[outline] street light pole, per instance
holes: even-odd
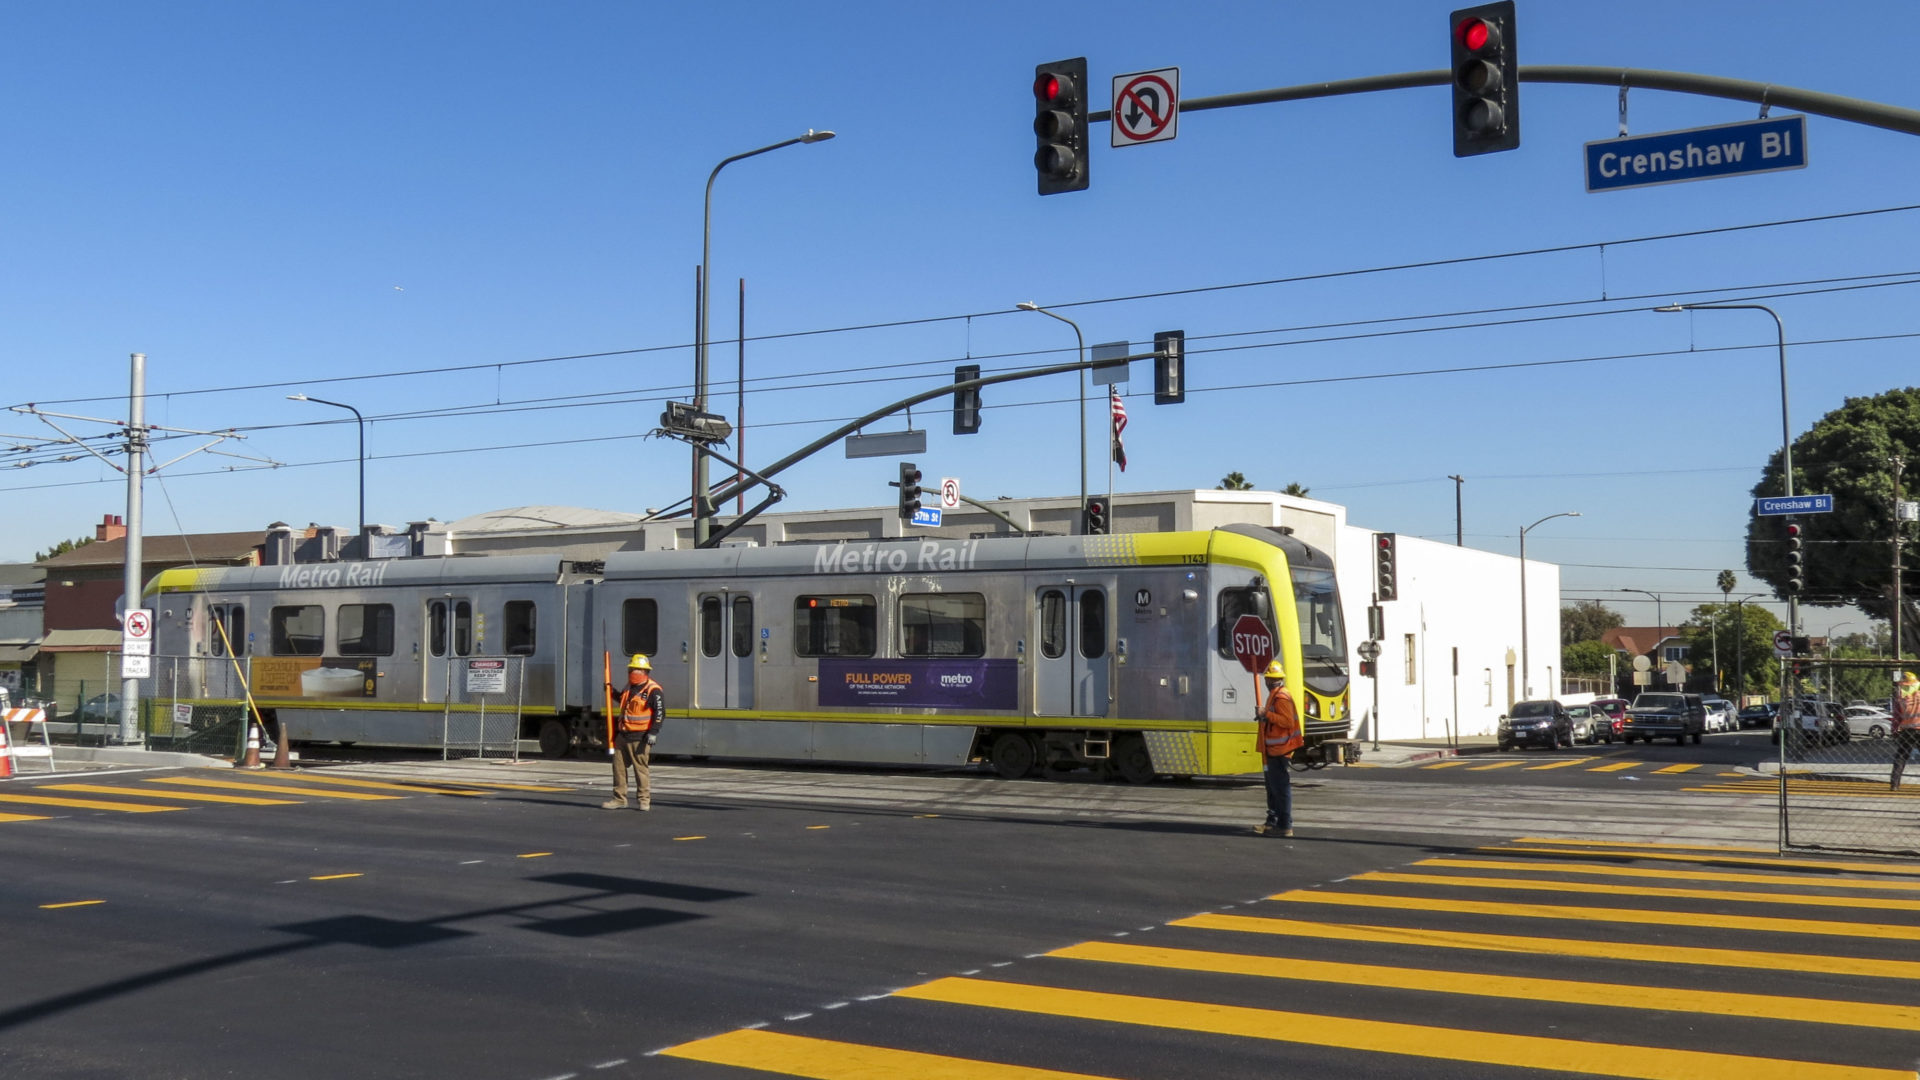
[[[313,398],[305,394],[286,395],[288,400],[305,401],[346,409],[355,415],[358,429],[359,497],[358,503],[359,513],[358,535],[362,546],[361,557],[366,559],[365,458],[364,418],[358,409],[350,405],[323,399]]]
[[[803,135],[726,158],[714,167],[706,183],[703,207],[703,225],[700,302],[696,314],[694,405],[696,411],[706,411],[708,391],[708,331],[712,276],[710,272],[710,242],[711,200],[714,183],[722,169],[734,162],[797,144],[810,144],[835,138],[835,132],[809,130]],[[694,542],[696,547],[703,546],[710,535],[712,510],[709,505],[708,458],[704,445],[694,444],[692,458],[692,471]]]
[[[1654,599],[1656,603],[1656,618],[1655,629],[1660,630],[1665,630],[1663,615],[1663,598],[1660,594],[1647,590],[1627,588],[1623,588],[1616,591],[1639,593]]]
[[[1523,699],[1531,699],[1529,656],[1527,597],[1527,574],[1525,549],[1527,532],[1548,520],[1563,517],[1579,517],[1582,513],[1570,511],[1549,515],[1521,528],[1519,533],[1520,549],[1521,662],[1521,695]]]
[[[1080,467],[1080,504],[1083,516],[1087,497],[1086,418],[1086,394],[1087,378],[1083,369],[1079,374],[1079,445]],[[1085,363],[1085,346],[1081,329],[1076,322],[1029,301],[1016,304],[1019,309],[1033,311],[1050,317],[1067,324],[1074,329],[1079,352],[1077,359]],[[1084,527],[1084,515],[1080,520]]]
[[[1659,312],[1674,312],[1708,310],[1756,310],[1765,312],[1775,321],[1777,333],[1782,433],[1782,464],[1784,495],[1791,500],[1794,494],[1794,479],[1792,458],[1787,357],[1784,325],[1776,311],[1766,305],[1742,303],[1688,304],[1676,303],[1655,308]],[[1798,593],[1787,589],[1787,599],[1789,610],[1788,627],[1790,635],[1798,637],[1799,626]]]

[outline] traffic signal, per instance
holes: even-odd
[[[1108,510],[1104,499],[1089,497],[1083,506],[1083,535],[1103,535],[1109,532]]]
[[[1037,65],[1033,87],[1035,110],[1033,129],[1038,143],[1034,157],[1039,195],[1085,190],[1089,185],[1089,153],[1086,60],[1082,58]]]
[[[1376,661],[1361,660],[1359,664],[1359,673],[1361,677],[1366,678],[1375,676],[1376,672]]]
[[[963,389],[956,388],[953,394],[953,434],[957,435],[978,433],[980,426],[981,395],[978,387]],[[955,367],[954,380],[956,384],[980,379],[981,366],[977,365],[960,365]]]
[[[1389,601],[1397,598],[1395,551],[1396,535],[1392,533],[1375,533],[1374,537],[1375,559],[1375,591],[1378,601]]]
[[[1515,44],[1515,8],[1510,0],[1454,11],[1449,19],[1451,40],[1454,156],[1461,157],[1514,149],[1519,145],[1518,72]]]
[[[1184,369],[1184,330],[1156,332],[1154,340],[1155,370],[1154,401],[1156,405],[1183,403],[1185,396]]]
[[[899,489],[899,516],[904,520],[911,520],[916,512],[921,509],[922,503],[921,472],[913,462],[899,462],[899,478],[896,483]]]
[[[1802,547],[1801,526],[1795,522],[1786,523],[1787,542],[1787,556],[1786,560],[1787,574],[1787,590],[1792,593],[1798,593],[1804,589],[1805,581],[1804,553]]]

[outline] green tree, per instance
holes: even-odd
[[[1746,693],[1778,696],[1779,667],[1773,655],[1773,634],[1784,627],[1771,612],[1752,604],[1735,605],[1710,603],[1697,606],[1680,629],[1681,638],[1688,647],[1688,662],[1694,672],[1688,687],[1704,691],[1713,689],[1730,698]],[[1719,670],[1717,677],[1714,669],[1716,652]],[[1737,682],[1742,675],[1745,681],[1744,688]]]
[[[1607,630],[1625,625],[1623,617],[1600,602],[1591,600],[1583,600],[1561,608],[1561,634],[1563,648],[1583,641],[1598,641]]]
[[[1807,581],[1801,601],[1816,606],[1857,606],[1871,617],[1885,619],[1892,613],[1889,544],[1893,526],[1891,459],[1898,454],[1914,467],[1920,462],[1920,388],[1908,387],[1871,397],[1851,398],[1793,441],[1795,491],[1833,494],[1834,512],[1800,516]],[[1747,532],[1747,565],[1750,573],[1780,592],[1786,587],[1784,522],[1780,518],[1751,516]],[[1755,497],[1783,494],[1781,453],[1773,452],[1752,492]],[[1912,625],[1920,606],[1909,600],[1907,622]]]
[[[1597,640],[1584,640],[1563,646],[1561,658],[1562,671],[1569,676],[1604,676],[1610,671],[1610,658],[1615,651]]]
[[[1239,471],[1234,471],[1227,474],[1216,487],[1216,490],[1252,490],[1254,485],[1249,481]]]
[[[36,553],[35,561],[43,561],[69,552],[94,542],[94,537],[82,537],[77,539],[62,541],[45,551]]]
[[[1309,492],[1308,488],[1304,487],[1296,482],[1292,482],[1282,489],[1282,493],[1290,496],[1301,497],[1307,497]]]

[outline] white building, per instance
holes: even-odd
[[[1114,533],[1201,530],[1234,523],[1289,528],[1297,538],[1332,555],[1338,568],[1353,672],[1352,706],[1356,718],[1370,714],[1378,694],[1379,738],[1392,740],[1490,734],[1513,701],[1529,696],[1522,686],[1520,561],[1513,557],[1405,536],[1397,537],[1397,598],[1385,604],[1377,679],[1360,678],[1357,645],[1367,639],[1369,603],[1374,593],[1374,528],[1349,525],[1343,505],[1264,491],[1183,490],[1116,494],[1110,514]],[[450,523],[424,523],[423,555],[554,552],[575,558],[599,558],[611,551],[692,547],[692,525],[684,519],[654,522],[639,514],[554,507],[517,507],[477,515]],[[768,545],[866,540],[911,534],[957,537],[1014,535],[1013,528],[1070,533],[1079,513],[1077,497],[995,500],[990,505],[1014,524],[971,506],[946,511],[939,528],[904,526],[894,506],[760,515],[726,541]],[[1550,696],[1559,684],[1559,567],[1534,560],[1527,563],[1527,624],[1532,696]]]

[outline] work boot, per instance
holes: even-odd
[[[637,804],[637,809],[641,811],[650,811],[650,799],[642,799]]]
[[[606,809],[619,809],[624,808],[626,804],[624,800],[620,799],[610,799],[601,803],[601,808]]]

